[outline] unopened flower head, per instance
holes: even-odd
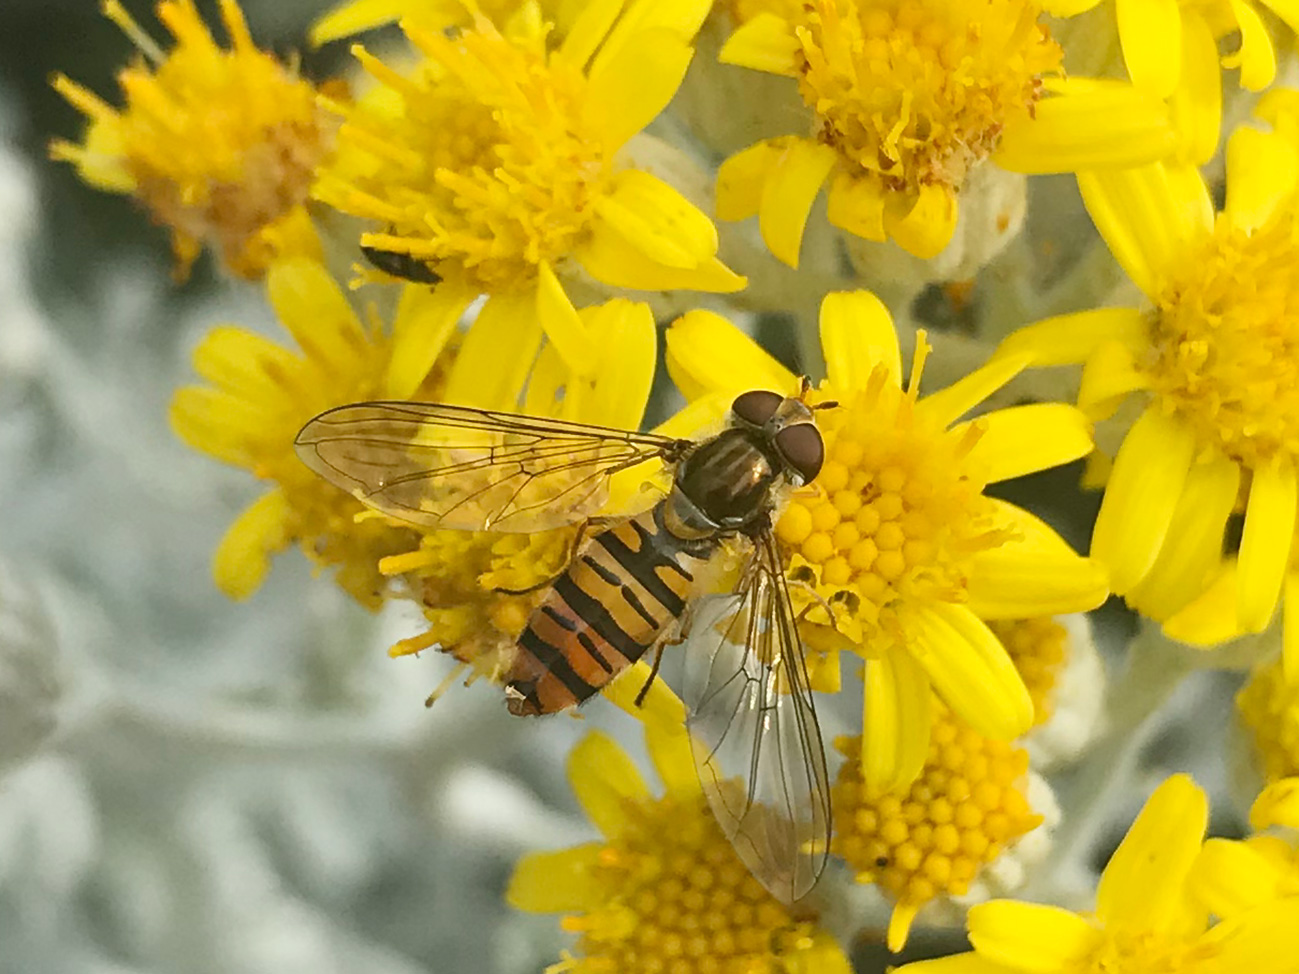
[[[1103,570],[1077,555],[1045,524],[1015,506],[983,495],[985,485],[1075,459],[1091,450],[1090,428],[1079,411],[1052,403],[1001,410],[961,424],[957,420],[1016,374],[1020,366],[1003,360],[927,397],[917,394],[927,348],[922,336],[909,380],[904,383],[896,335],[886,309],[868,292],[830,294],[821,307],[821,334],[829,378],[810,394],[811,402],[834,400],[840,405],[816,414],[826,444],[826,461],[813,484],[792,494],[776,526],[809,646],[830,651],[849,648],[867,659],[864,776],[872,793],[906,785],[918,775],[928,751],[930,685],[960,718],[988,737],[1006,741],[1027,731],[1033,721],[1033,702],[1004,648],[984,620],[1079,610],[1100,604],[1108,592]],[[793,393],[798,380],[725,320],[708,312],[694,312],[675,322],[668,332],[668,365],[679,387],[690,398],[764,388]],[[815,666],[826,689],[835,685],[835,669]]]
[[[992,971],[1008,974],[1047,970],[1068,974],[1159,971],[1216,972],[1247,970],[1290,971],[1299,941],[1299,929],[1294,922],[1294,906],[1280,900],[1211,925],[1208,910],[1193,897],[1192,869],[1201,850],[1208,819],[1208,802],[1203,792],[1185,775],[1173,775],[1154,792],[1102,872],[1093,912],[1080,915],[1056,906],[999,899],[972,907],[967,918],[973,952],[898,967],[899,974],[987,974]]]
[[[1035,727],[1042,725],[1052,717],[1058,680],[1068,661],[1068,633],[1063,625],[1050,615],[1031,618],[989,621],[990,628],[1002,643],[1023,679],[1033,702]]]
[[[471,27],[451,33],[406,21],[404,30],[422,58],[409,70],[398,70],[357,46],[353,51],[380,86],[356,104],[333,106],[344,118],[338,157],[321,175],[315,198],[347,213],[374,221],[374,230],[361,235],[361,244],[408,256],[426,264],[441,280],[436,289],[462,308],[480,293],[511,300],[528,311],[560,287],[557,279],[579,268],[608,287],[737,291],[745,282],[717,260],[717,233],[709,218],[659,178],[619,163],[618,150],[667,106],[692,56],[691,40],[709,5],[704,0],[680,5],[636,0],[610,25],[608,4],[589,4],[561,44],[554,44],[535,4],[523,4],[533,15],[512,18],[512,33],[504,34],[484,15],[476,12]],[[549,315],[540,322],[574,369],[587,375],[589,342]]]
[[[118,73],[126,105],[119,111],[64,75],[55,76],[54,87],[91,120],[82,144],[57,139],[51,146],[52,157],[74,163],[85,181],[103,190],[134,195],[154,221],[171,229],[178,276],[183,278],[205,244],[212,247],[227,270],[242,277],[258,278],[276,257],[317,254],[320,246],[305,208],[314,170],[331,152],[336,124],[316,106],[316,90],[290,65],[255,47],[236,0],[221,0],[220,12],[231,47],[221,48],[200,18],[193,0],[162,0],[156,14],[176,39],[171,51],[162,51],[132,20],[116,0],[104,0],[104,10],[138,46],[144,59]]]
[[[872,796],[861,776],[861,739],[841,739],[835,744],[847,757],[833,791],[834,827],[832,850],[854,868],[859,882],[876,882],[895,902],[887,943],[892,951],[901,951],[917,912],[936,897],[965,895],[982,868],[1043,820],[1030,808],[1027,797],[1028,753],[1021,748],[978,735],[939,704],[922,773],[907,789]]]
[[[1003,342],[1004,354],[1032,353],[1040,364],[1085,361],[1079,405],[1097,417],[1107,416],[1132,392],[1146,400],[1145,411],[1128,432],[1114,462],[1093,536],[1092,553],[1110,566],[1114,589],[1144,614],[1163,622],[1169,636],[1205,646],[1267,626],[1284,588],[1287,606],[1299,593],[1291,561],[1297,508],[1296,463],[1299,451],[1299,293],[1293,268],[1299,260],[1299,209],[1295,196],[1297,161],[1292,93],[1277,92],[1263,100],[1259,113],[1277,125],[1273,132],[1243,126],[1227,141],[1227,205],[1216,214],[1208,188],[1193,167],[1170,163],[1079,176],[1085,203],[1116,258],[1150,299],[1150,308],[1112,308],[1067,315],[1031,326]],[[1227,519],[1244,499],[1245,521],[1237,559],[1221,555]],[[1286,657],[1299,668],[1298,643],[1288,638]]]
[[[1272,782],[1285,777],[1299,775],[1299,683],[1287,680],[1282,659],[1278,659],[1256,666],[1248,681],[1236,697],[1239,718],[1252,737],[1256,758],[1266,780]]]
[[[1172,145],[1166,108],[1124,86],[1108,83],[1076,85],[1059,77],[1063,53],[1040,18],[1044,6],[1030,0],[989,0],[975,4],[953,0],[814,0],[800,4],[754,2],[734,5],[742,22],[722,49],[722,61],[793,78],[813,118],[811,131],[759,142],[725,161],[718,174],[718,213],[725,220],[758,214],[761,233],[775,256],[796,267],[805,223],[820,186],[829,181],[828,219],[834,226],[870,240],[892,239],[913,254],[927,259],[943,251],[955,230],[960,192],[970,171],[995,153],[1006,168],[1027,172],[1068,171],[1078,166],[1158,157]]]
[[[746,972],[850,974],[851,966],[836,943],[809,918],[795,916],[749,873],[714,820],[697,779],[679,702],[675,702],[675,720],[646,716],[645,731],[651,758],[666,789],[660,798],[652,794],[627,754],[600,732],[590,733],[569,755],[569,775],[574,792],[603,837],[595,842],[558,852],[529,854],[517,866],[506,897],[515,907],[534,912],[563,912],[563,928],[578,934],[576,952],[548,970],[578,974],[710,974],[714,972]],[[672,705],[663,704],[663,713],[673,715]]]

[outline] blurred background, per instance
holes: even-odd
[[[210,555],[233,516],[260,491],[250,477],[187,449],[167,428],[167,404],[176,386],[192,380],[189,356],[204,331],[220,321],[276,333],[259,286],[221,278],[205,253],[187,284],[174,286],[166,232],[149,225],[127,197],[97,193],[45,156],[51,136],[78,137],[83,118],[48,87],[56,69],[117,103],[113,76],[132,50],[93,0],[4,0],[0,44],[0,973],[212,972],[293,974],[540,971],[567,942],[554,917],[512,914],[501,899],[513,863],[523,851],[581,842],[595,835],[572,799],[563,771],[565,754],[587,726],[602,726],[639,748],[629,720],[599,700],[579,720],[521,721],[508,717],[499,692],[485,685],[453,690],[427,711],[422,700],[451,667],[432,655],[390,661],[386,646],[421,629],[417,611],[399,605],[374,618],[312,572],[296,550],[278,559],[267,583],[247,603],[231,603],[211,582]],[[1210,674],[1184,684],[1115,774],[1134,782],[1075,838],[1076,862],[1091,870],[1104,861],[1152,784],[1170,768],[1193,770],[1215,797],[1215,832],[1238,835],[1239,821],[1224,795],[1230,766],[1214,729],[1195,730],[1192,713],[1227,713],[1237,677]],[[1077,465],[1006,488],[1084,548],[1096,499],[1077,491]],[[323,8],[306,0],[246,0],[244,7],[257,41],[282,53],[301,48],[307,25]],[[1114,606],[1099,616],[1099,641],[1113,672],[1135,625]],[[932,292],[905,313],[958,334],[964,325]],[[305,56],[306,73],[322,77],[343,62],[345,44]],[[1096,781],[1065,772],[1052,780],[1063,808]],[[865,936],[855,947],[859,971],[883,971],[886,955]],[[959,945],[958,934],[915,938],[917,955]],[[1071,180],[1042,180],[1034,192],[1057,193],[1076,214]],[[164,36],[145,3],[129,4],[149,31]],[[772,349],[797,367],[788,338]]]

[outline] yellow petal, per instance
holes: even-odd
[[[836,172],[832,179],[827,198],[827,219],[830,224],[862,238],[878,242],[884,241],[887,237],[885,226],[885,206],[887,194],[879,180],[870,176],[857,178],[848,172]]]
[[[622,55],[625,48],[644,44],[649,33],[665,32],[687,43],[693,40],[711,6],[711,0],[630,0],[596,56],[590,72],[593,77],[602,70],[604,63]]]
[[[970,425],[981,428],[981,436],[967,457],[989,484],[1022,476],[1064,464],[1088,455],[1093,448],[1091,424],[1080,410],[1062,403],[1036,403],[994,411],[953,429],[955,433]]]
[[[468,305],[477,296],[472,290],[444,280],[434,288],[418,285],[406,285],[403,289],[393,323],[393,347],[385,378],[384,395],[393,399],[409,399],[422,383],[449,340]]]
[[[1196,11],[1186,10],[1183,17],[1182,40],[1182,79],[1169,101],[1179,142],[1178,158],[1198,166],[1206,164],[1217,151],[1222,121],[1222,81],[1217,42],[1210,28]]]
[[[788,394],[797,388],[797,378],[768,353],[727,319],[711,311],[695,310],[681,316],[669,328],[666,335],[666,360],[669,373],[684,396],[691,401],[708,392],[734,393],[754,389],[764,389]]]
[[[304,258],[292,258],[274,263],[267,272],[266,285],[269,300],[279,320],[289,331],[299,346],[312,358],[331,366],[330,371],[346,371],[352,367],[358,351],[368,344],[360,322],[345,295],[322,265]]]
[[[311,45],[315,47],[396,21],[414,6],[412,0],[347,0],[317,20],[311,27],[308,35]],[[433,1],[425,5],[436,8],[429,13],[435,18],[438,11],[450,15],[449,19],[460,19],[463,15],[463,8],[456,10],[457,4]]]
[[[584,67],[607,36],[622,10],[625,0],[589,0],[582,7],[571,27],[566,33],[557,53],[559,58],[577,67]]]
[[[1299,684],[1299,573],[1287,572],[1283,588],[1283,610],[1282,653],[1283,673],[1287,684],[1292,685]]]
[[[1118,30],[1126,68],[1134,83],[1160,98],[1168,98],[1177,87],[1180,77],[1182,46],[1181,37],[1182,17],[1178,0],[1116,0],[1115,7]]]
[[[1296,959],[1299,955],[1299,925],[1296,921],[1299,905],[1293,895],[1273,901],[1245,914],[1220,922],[1199,942],[1214,962],[1204,965],[1207,974],[1236,974],[1240,972],[1272,972],[1292,974],[1299,969]]]
[[[1254,470],[1238,557],[1237,606],[1240,628],[1246,632],[1261,632],[1268,624],[1275,610],[1293,542],[1293,536],[1299,493],[1294,465],[1287,457],[1279,457],[1274,461]]]
[[[1021,372],[1031,362],[1028,354],[996,356],[983,366],[970,373],[947,387],[919,400],[916,412],[937,425],[945,427],[982,402]]]
[[[1098,5],[1102,0],[1045,0],[1040,5],[1045,12],[1053,17],[1066,18],[1091,9]]]
[[[683,80],[693,52],[688,40],[664,27],[637,32],[634,43],[621,44],[612,56],[606,57],[607,47],[596,58],[592,65],[585,109],[589,119],[598,125],[608,149],[616,149],[644,128],[666,108]]]
[[[996,351],[997,356],[1029,355],[1034,366],[1053,366],[1085,362],[1101,344],[1115,340],[1136,351],[1147,346],[1149,339],[1149,326],[1145,315],[1137,308],[1104,308],[1052,317],[1018,329],[1003,339]]]
[[[581,313],[587,332],[600,347],[600,361],[593,378],[593,386],[578,420],[623,429],[639,429],[650,394],[657,357],[657,332],[653,316],[647,304],[621,299],[615,299],[593,309],[584,309]]]
[[[929,678],[917,660],[907,651],[892,651],[866,661],[861,762],[866,791],[870,797],[907,787],[921,772],[928,749],[931,727],[931,694]]]
[[[505,894],[506,902],[516,909],[541,913],[577,913],[599,908],[603,902],[602,886],[596,873],[604,846],[602,842],[592,842],[562,851],[528,853],[516,865]]]
[[[760,141],[726,159],[719,166],[716,189],[716,211],[718,219],[732,221],[745,219],[758,214],[763,194],[763,187],[783,153],[788,139]]]
[[[931,960],[919,961],[889,968],[890,974],[1021,974],[1017,969],[1008,967],[985,958],[972,950]]]
[[[981,619],[1010,619],[1084,611],[1102,604],[1109,592],[1108,574],[1099,562],[1078,556],[1051,527],[1028,512],[1004,501],[997,501],[995,524],[1015,530],[1017,537],[995,548],[979,552],[971,557],[967,584],[968,608]]]
[[[1033,704],[1023,681],[999,639],[966,606],[934,601],[909,605],[904,627],[912,639],[908,646],[926,672],[935,690],[960,718],[981,734],[999,740],[1010,740],[1026,732],[1033,722]]]
[[[904,949],[912,926],[919,909],[919,904],[912,902],[899,902],[894,905],[891,913],[886,933],[886,945],[891,953],[899,953]]]
[[[591,731],[570,752],[567,764],[569,781],[575,796],[593,824],[608,838],[616,838],[628,822],[629,807],[651,800],[650,792],[631,759],[610,737],[600,731]]]
[[[1291,31],[1299,32],[1299,0],[1260,0],[1263,4],[1285,22]]]
[[[1253,829],[1260,831],[1278,825],[1290,828],[1299,828],[1299,777],[1292,776],[1268,784],[1254,801],[1250,811],[1250,824]]]
[[[1167,104],[1156,96],[1124,82],[1069,78],[1052,82],[1048,87],[1057,93],[1038,102],[1033,116],[1017,116],[1008,121],[992,160],[1009,171],[1031,174],[1071,172],[1113,167],[1122,168],[1144,165],[1166,157],[1176,148],[1177,138]]]
[[[193,353],[193,366],[198,374],[223,391],[250,401],[262,401],[275,394],[280,385],[276,377],[292,374],[301,360],[288,350],[264,337],[240,328],[228,326],[218,326],[209,330]]]
[[[1260,91],[1270,85],[1276,74],[1277,61],[1267,27],[1255,9],[1243,0],[1228,0],[1240,34],[1240,45],[1236,53],[1223,57],[1223,66],[1240,68],[1240,85],[1249,91]]]
[[[717,231],[711,220],[677,191],[659,179],[642,170],[628,169],[616,174],[611,191],[596,203],[596,212],[600,219],[653,261],[674,268],[693,269],[714,257],[718,247]]]
[[[774,256],[791,267],[797,268],[803,232],[814,201],[837,159],[835,151],[827,146],[804,139],[795,139],[788,143],[775,165],[764,185],[759,210],[759,229],[764,240]]]
[[[1078,184],[1088,211],[1115,257],[1132,279],[1147,295],[1155,294],[1163,276],[1180,270],[1191,252],[1211,235],[1215,211],[1206,185],[1191,165],[1155,164],[1129,170],[1079,173]]]
[[[447,381],[445,399],[449,402],[492,409],[515,410],[544,335],[536,312],[537,296],[527,291],[517,294],[500,294],[492,296],[482,307],[460,346]]]
[[[241,512],[225,533],[214,554],[212,564],[213,577],[219,589],[232,599],[241,600],[251,595],[262,583],[270,567],[269,556],[286,548],[289,542],[286,523],[289,512],[287,499],[281,490],[275,489],[263,495]]]
[[[1112,588],[1118,595],[1128,592],[1150,571],[1163,545],[1176,503],[1184,486],[1195,450],[1194,432],[1177,418],[1164,415],[1153,405],[1139,418],[1128,433],[1115,460],[1093,531],[1091,553],[1110,569]]]
[[[799,65],[797,55],[799,43],[788,23],[780,17],[770,12],[761,12],[738,27],[725,42],[718,56],[719,62],[790,77],[797,76]]]
[[[993,900],[971,907],[967,919],[970,942],[981,957],[1016,970],[1036,974],[1062,974],[1082,967],[1099,944],[1103,934],[1080,916],[1059,907],[1006,900]]]
[[[1208,822],[1208,804],[1205,794],[1185,773],[1170,776],[1153,792],[1103,871],[1097,888],[1096,913],[1109,930],[1124,929],[1163,931],[1180,930],[1187,906],[1184,883],[1200,848]]]
[[[1185,485],[1176,505],[1165,540],[1152,567],[1143,580],[1128,595],[1129,604],[1148,617],[1157,620],[1167,619],[1190,603],[1203,591],[1220,562],[1224,529],[1236,501],[1240,480],[1240,466],[1228,458],[1219,456],[1193,465],[1189,470]]]
[[[1264,225],[1282,205],[1289,205],[1299,179],[1299,157],[1294,146],[1276,134],[1263,132],[1247,126],[1240,126],[1231,134],[1226,147],[1227,193],[1224,210],[1232,226],[1248,233]]]
[[[830,383],[838,388],[851,390],[864,389],[871,374],[877,365],[884,365],[894,386],[901,385],[901,358],[896,329],[890,314],[878,297],[865,289],[851,292],[830,292],[822,301],[819,318],[820,338]]]
[[[1163,622],[1161,631],[1169,638],[1197,647],[1208,648],[1243,635],[1238,624],[1236,605],[1237,576],[1236,562],[1233,558],[1223,562],[1211,578],[1204,591],[1190,603]]]
[[[700,796],[701,792],[693,746],[685,725],[684,707],[680,707],[681,717],[672,724],[661,720],[645,722],[646,745],[653,763],[667,794],[682,800],[689,800]]]
[[[535,314],[548,340],[556,349],[567,366],[577,377],[589,377],[594,374],[598,357],[593,338],[548,263],[544,261],[539,264]]]
[[[1221,918],[1229,918],[1266,903],[1277,895],[1281,876],[1274,865],[1248,843],[1214,838],[1207,839],[1194,863],[1188,883],[1193,894],[1211,912]]]
[[[748,280],[736,274],[714,257],[694,268],[687,269],[670,267],[656,262],[601,220],[594,220],[588,238],[574,250],[574,256],[588,273],[597,280],[614,287],[653,291],[664,291],[681,289],[725,293],[743,290]]]
[[[1112,341],[1103,343],[1095,349],[1086,362],[1081,376],[1077,401],[1078,406],[1088,417],[1097,422],[1110,417],[1130,394],[1151,387],[1151,377],[1138,366],[1138,356],[1129,345]]]
[[[886,235],[913,256],[922,259],[930,259],[939,255],[948,245],[956,228],[959,207],[956,193],[948,186],[936,183],[921,185],[917,200],[903,213],[895,213],[891,206],[886,205],[884,211],[884,228]]]

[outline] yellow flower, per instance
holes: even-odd
[[[1027,796],[1028,753],[1023,749],[982,736],[953,717],[947,709],[939,704],[921,776],[906,790],[870,797],[864,789],[861,774],[861,739],[840,738],[835,745],[847,757],[833,791],[834,835],[831,849],[854,869],[858,882],[875,882],[896,901],[887,935],[889,950],[901,951],[918,910],[938,895],[966,895],[982,867],[998,858],[1005,849],[1044,820],[1030,808]]]
[[[1105,868],[1098,886],[1095,913],[1079,914],[1051,905],[999,900],[973,906],[967,918],[973,952],[901,966],[897,974],[1128,974],[1174,972],[1181,974],[1230,974],[1253,971],[1282,974],[1299,970],[1299,930],[1293,906],[1280,901],[1211,925],[1207,910],[1190,897],[1189,877],[1203,840],[1208,811],[1205,795],[1186,775],[1174,775],[1156,789]]]
[[[51,157],[73,163],[86,182],[102,190],[134,195],[156,222],[170,228],[179,278],[183,278],[205,243],[214,248],[228,272],[256,279],[277,256],[318,256],[319,244],[305,207],[314,169],[331,151],[336,126],[316,108],[316,90],[295,69],[254,46],[236,0],[221,0],[220,11],[232,47],[220,48],[200,18],[193,0],[162,0],[156,14],[176,40],[171,52],[163,52],[132,20],[116,0],[104,0],[104,10],[138,46],[146,60],[123,69],[117,77],[127,104],[120,112],[62,74],[55,77],[54,87],[91,120],[83,144],[54,140]]]
[[[176,433],[193,447],[248,470],[275,486],[235,519],[216,551],[212,568],[218,586],[234,599],[248,596],[260,585],[269,567],[269,556],[295,542],[318,564],[338,567],[338,583],[364,605],[377,609],[388,586],[377,565],[382,557],[412,548],[419,542],[416,531],[376,518],[355,519],[363,510],[360,502],[317,477],[297,457],[292,443],[299,428],[315,414],[339,404],[378,397],[388,373],[399,367],[393,351],[413,342],[427,349],[419,386],[434,398],[445,385],[447,360],[442,354],[456,323],[439,321],[430,312],[427,289],[410,286],[404,292],[390,334],[375,321],[362,322],[323,266],[301,257],[273,263],[266,274],[267,294],[279,319],[301,350],[298,354],[244,329],[227,326],[213,329],[194,352],[195,370],[212,385],[180,388],[174,396],[169,417]]]
[[[774,256],[795,267],[812,202],[828,179],[828,217],[830,224],[868,240],[892,239],[916,257],[933,258],[946,247],[956,227],[959,193],[971,170],[991,156],[1003,168],[1021,172],[1060,172],[1101,165],[1131,165],[1161,157],[1174,147],[1168,109],[1160,100],[1121,83],[1059,77],[1062,52],[1039,19],[1045,5],[1028,0],[934,0],[811,0],[798,6],[775,2],[756,14],[754,3],[721,52],[721,61],[793,78],[813,117],[811,133],[764,140],[731,157],[720,168],[717,190],[718,216],[729,221],[758,215],[760,232]]]
[[[1289,776],[1299,775],[1299,683],[1287,680],[1281,658],[1256,666],[1249,680],[1237,695],[1236,702],[1240,720],[1252,734],[1254,751],[1266,780],[1273,782]]]
[[[804,639],[815,650],[851,649],[866,658],[864,777],[872,794],[908,784],[918,775],[928,752],[931,685],[960,718],[986,737],[1007,741],[1027,731],[1033,720],[1033,702],[1004,648],[984,620],[1083,610],[1103,602],[1109,589],[1100,567],[1076,555],[1046,524],[1009,503],[983,495],[986,485],[1070,461],[1091,451],[1090,427],[1079,411],[1056,403],[1003,409],[960,424],[957,420],[1015,375],[1023,364],[1004,359],[921,399],[917,390],[927,348],[922,335],[910,380],[904,387],[897,337],[886,309],[871,293],[860,291],[827,295],[819,323],[829,377],[812,394],[812,401],[837,400],[839,408],[818,412],[827,458],[815,483],[793,494],[776,527],[805,624]],[[799,381],[725,319],[699,310],[673,323],[667,335],[669,372],[688,399],[757,387],[792,393]],[[817,688],[832,688],[835,681],[822,676]]]
[[[1170,163],[1078,176],[1084,200],[1111,252],[1149,299],[1149,308],[1104,308],[1038,322],[1009,337],[1002,345],[1004,355],[1032,354],[1039,365],[1085,361],[1078,404],[1098,419],[1110,413],[1132,392],[1146,404],[1116,455],[1092,538],[1092,554],[1110,566],[1114,590],[1177,639],[1207,645],[1267,626],[1284,587],[1287,616],[1299,608],[1299,576],[1291,566],[1298,499],[1295,466],[1299,440],[1299,290],[1293,270],[1299,260],[1299,199],[1295,195],[1299,153],[1280,123],[1275,132],[1239,128],[1227,142],[1227,194],[1225,208],[1216,215],[1208,187],[1192,166]],[[1237,561],[1221,561],[1225,526],[1243,498],[1246,513]],[[1287,625],[1287,672],[1299,665],[1299,626]],[[1293,132],[1293,115],[1279,113]]]
[[[355,106],[333,106],[345,117],[337,160],[322,172],[314,195],[343,212],[378,221],[381,229],[361,235],[362,244],[423,260],[441,279],[434,292],[448,308],[462,310],[481,293],[491,296],[478,317],[510,321],[517,334],[546,336],[577,375],[591,376],[600,337],[585,330],[568,304],[557,275],[581,270],[608,286],[656,290],[683,288],[734,292],[746,283],[717,260],[717,231],[710,220],[670,186],[644,171],[620,166],[617,151],[664,108],[677,88],[692,55],[690,39],[708,8],[706,0],[635,0],[618,20],[619,0],[589,3],[562,43],[552,48],[540,16],[514,18],[518,33],[506,37],[482,14],[455,36],[407,23],[404,30],[425,59],[403,75],[356,46],[357,57],[382,86]]]
[[[1276,826],[1286,831],[1282,834],[1256,834],[1241,841],[1211,838],[1206,841],[1191,873],[1192,888],[1200,901],[1215,915],[1224,919],[1232,919],[1280,900],[1288,900],[1294,917],[1299,918],[1299,804],[1299,777],[1280,779],[1266,787],[1252,805],[1250,820],[1257,833]]]
[[[806,917],[795,917],[748,872],[715,822],[698,782],[681,705],[657,684],[646,703],[651,713],[645,721],[645,738],[654,765],[665,787],[662,797],[653,796],[628,755],[602,733],[590,732],[568,757],[572,790],[603,838],[572,849],[527,855],[516,867],[506,896],[512,906],[531,912],[564,912],[563,928],[578,934],[577,951],[547,971],[603,974],[850,974],[851,966],[834,940]],[[645,670],[643,662],[608,691],[634,695]]]

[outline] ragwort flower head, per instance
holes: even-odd
[[[480,294],[513,301],[530,319],[559,287],[557,276],[579,268],[607,286],[658,290],[683,288],[733,292],[745,283],[716,259],[717,233],[710,220],[675,190],[649,173],[621,165],[618,151],[665,107],[679,84],[692,54],[690,41],[709,5],[703,0],[635,1],[619,14],[620,2],[589,4],[562,43],[554,46],[534,4],[523,5],[534,15],[514,17],[515,33],[504,35],[480,12],[470,28],[452,34],[406,22],[404,30],[424,59],[401,73],[357,46],[355,55],[382,86],[356,104],[333,106],[345,117],[337,160],[322,172],[314,195],[339,210],[376,221],[380,229],[361,235],[362,244],[421,260],[442,279],[435,290],[461,309]],[[575,370],[589,375],[590,341],[571,320],[541,313],[541,325]]]
[[[955,422],[1020,371],[1021,363],[1003,360],[927,397],[918,396],[926,348],[922,336],[909,382],[903,383],[900,354],[891,318],[868,291],[827,295],[821,309],[821,337],[829,377],[811,393],[810,401],[837,400],[839,408],[817,412],[826,447],[826,460],[814,484],[792,494],[776,526],[794,585],[791,593],[804,617],[804,637],[812,648],[834,652],[847,647],[866,659],[864,778],[871,793],[907,785],[918,775],[928,751],[931,685],[960,718],[988,737],[1006,741],[1026,732],[1033,722],[1033,702],[1005,650],[985,620],[1082,610],[1098,605],[1109,591],[1101,568],[1078,556],[1045,524],[1017,507],[983,494],[985,485],[1073,460],[1091,450],[1090,428],[1079,410],[1053,403],[999,410],[964,423]],[[687,398],[727,397],[751,387],[793,393],[797,379],[724,319],[707,312],[692,312],[673,324],[667,336],[669,370]],[[821,689],[837,689],[837,668],[813,661],[815,680]]]
[[[646,703],[645,736],[652,760],[666,790],[661,797],[654,797],[629,758],[612,740],[597,731],[587,735],[569,756],[569,776],[574,793],[603,837],[595,842],[558,852],[528,854],[517,866],[506,897],[513,906],[532,912],[564,912],[563,928],[579,935],[575,954],[547,970],[577,974],[798,974],[805,971],[850,974],[851,966],[834,940],[806,916],[796,916],[749,873],[717,825],[698,782],[681,704],[656,685]],[[648,671],[643,662],[609,689],[626,688]]]
[[[471,5],[462,0],[347,0],[312,23],[309,35],[311,43],[316,46],[407,19],[437,28],[466,25],[472,21],[471,6],[497,23],[506,23],[511,15],[516,14],[527,5],[519,0],[477,0]],[[543,0],[536,6],[545,17],[552,18],[569,6],[554,0]]]
[[[982,869],[1044,820],[1030,808],[1027,794],[1028,752],[1005,742],[991,740],[964,726],[939,704],[922,773],[907,789],[871,797],[861,776],[861,739],[841,738],[835,745],[847,757],[833,791],[834,833],[831,849],[852,867],[859,882],[875,882],[896,902],[888,932],[888,947],[895,952],[902,950],[916,913],[938,895],[964,896]]]
[[[971,170],[996,152],[1003,167],[1022,172],[1046,172],[1159,157],[1172,143],[1166,108],[1124,86],[1094,82],[1075,84],[1058,77],[1063,53],[1040,20],[1044,5],[1028,0],[939,0],[810,0],[804,4],[746,3],[738,11],[744,19],[721,51],[722,61],[794,78],[813,117],[811,133],[764,140],[726,160],[718,175],[718,214],[731,221],[758,214],[761,233],[775,257],[795,267],[807,216],[821,186],[829,180],[828,217],[830,224],[870,240],[892,239],[918,258],[934,257],[946,247],[956,227],[959,194]]]
[[[437,397],[445,386],[449,357],[441,354],[452,333],[430,322],[427,288],[407,287],[390,332],[377,321],[362,321],[324,267],[303,257],[273,263],[265,277],[270,304],[300,350],[291,350],[244,329],[228,326],[214,328],[194,352],[195,370],[211,384],[181,388],[174,394],[170,414],[173,430],[194,448],[246,469],[274,486],[241,514],[226,533],[213,559],[216,584],[232,598],[247,597],[260,585],[269,568],[269,556],[296,542],[316,564],[338,567],[337,582],[366,607],[377,608],[389,586],[378,568],[379,559],[417,546],[418,533],[380,518],[356,518],[364,510],[359,501],[315,476],[295,455],[293,441],[300,427],[315,414],[346,402],[379,398],[394,364],[394,351],[404,347],[393,335],[422,344],[428,351],[419,385],[425,397]]]
[[[1299,683],[1286,679],[1283,659],[1278,659],[1255,666],[1248,681],[1238,694],[1236,700],[1239,719],[1251,735],[1260,769],[1268,782],[1274,782],[1286,777],[1299,775]]]
[[[146,59],[122,70],[118,77],[126,105],[119,111],[63,75],[55,76],[54,87],[91,120],[83,144],[57,140],[51,144],[52,157],[74,163],[83,179],[99,189],[133,195],[156,222],[170,228],[178,278],[183,278],[205,244],[213,247],[227,271],[242,277],[259,278],[277,256],[317,256],[319,245],[305,207],[314,170],[331,152],[336,124],[316,106],[316,91],[295,69],[254,45],[236,0],[221,0],[220,10],[231,47],[220,48],[200,18],[193,0],[163,0],[156,13],[174,37],[175,47],[164,53],[142,32],[116,0],[105,0],[104,11],[133,39]]]
[[[1297,971],[1296,952],[1299,942],[1294,905],[1281,899],[1211,924],[1208,910],[1193,897],[1192,869],[1201,850],[1208,814],[1205,794],[1184,774],[1168,778],[1152,795],[1101,874],[1094,913],[1078,914],[1055,906],[998,899],[971,907],[967,921],[973,952],[901,966],[898,974],[1020,974],[1049,971],[1059,974],[1151,974],[1176,971],[1180,974],[1220,974],[1251,970],[1280,973]]]
[[[1150,307],[1105,309],[1069,315],[1032,325],[1006,340],[1002,351],[1015,355],[1028,351],[1042,364],[1085,361],[1079,404],[1097,418],[1109,415],[1131,392],[1144,398],[1146,410],[1127,433],[1110,475],[1092,539],[1092,553],[1110,566],[1115,591],[1177,639],[1205,646],[1267,627],[1284,587],[1288,614],[1299,606],[1293,558],[1297,507],[1296,466],[1299,450],[1299,291],[1293,269],[1299,261],[1299,144],[1295,92],[1273,92],[1262,102],[1259,113],[1276,124],[1272,132],[1240,127],[1227,142],[1227,205],[1216,214],[1207,185],[1191,166],[1163,162],[1126,171],[1083,174],[1078,178],[1086,205],[1114,255],[1149,298]],[[1245,522],[1237,558],[1223,560],[1224,528],[1244,498]],[[1299,631],[1287,625],[1287,673],[1299,672]]]

